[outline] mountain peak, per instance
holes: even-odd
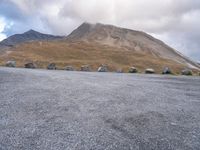
[[[97,27],[112,27],[110,26],[114,27],[116,26],[111,25],[103,24],[98,22],[96,23],[85,22],[83,23],[78,27],[86,27],[84,26],[90,27],[94,27],[92,28]],[[116,27],[116,28],[117,28],[118,27]]]
[[[39,34],[38,33],[40,34],[42,34],[32,29],[29,30],[23,33],[26,34],[37,34],[35,33]]]
[[[68,39],[73,40],[91,40],[106,39],[110,37],[118,37],[120,36],[122,38],[125,36],[123,35],[127,33],[127,30],[122,28],[111,25],[104,24],[100,23],[94,23],[96,24],[85,22],[84,22],[68,36]]]
[[[57,36],[46,34],[41,33],[36,31],[32,29],[29,30],[21,34],[16,34],[9,37],[1,42],[0,41],[0,45],[11,47],[17,44],[18,44],[31,41],[35,41],[50,40],[55,40],[65,38],[61,36]]]
[[[37,32],[35,30],[31,29],[26,32]]]

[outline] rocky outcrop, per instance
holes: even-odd
[[[155,70],[151,68],[149,68],[145,70],[145,73],[148,74],[154,74],[155,72]]]
[[[119,48],[124,50],[125,49],[129,51],[131,50],[136,51],[140,53],[146,52],[151,54],[151,56],[170,60],[176,64],[175,62],[178,62],[185,66],[188,66],[190,69],[190,65],[195,67],[200,68],[200,66],[195,62],[189,59],[161,41],[146,33],[139,31],[127,29],[122,28],[111,25],[101,24],[102,23],[93,24],[85,22],[76,29],[69,35],[68,34],[67,39],[70,41],[86,41],[89,43],[93,43],[97,44],[98,43],[102,45],[114,47],[118,49]]]
[[[137,73],[138,71],[135,67],[131,67],[129,70],[129,73]]]
[[[16,67],[16,62],[14,61],[7,61],[6,63],[6,67]]]
[[[162,74],[172,74],[172,72],[169,67],[165,67],[163,70]]]
[[[55,63],[50,63],[47,67],[48,70],[56,70],[57,68]]]
[[[91,69],[89,65],[83,65],[82,67],[81,65],[81,70],[79,71],[83,71],[90,72],[91,70]]]
[[[65,69],[67,71],[74,71],[76,70],[72,67],[74,66],[66,66]]]
[[[185,70],[182,70],[181,74],[184,75],[188,76],[192,76],[193,74],[192,70],[188,69],[183,69]]]
[[[32,63],[27,63],[23,66],[26,68],[33,69],[37,68],[36,64]]]
[[[103,64],[98,68],[98,72],[108,72],[108,68],[107,65],[103,65]]]

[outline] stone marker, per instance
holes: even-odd
[[[181,74],[183,75],[192,76],[193,74],[192,70],[190,69],[186,69],[182,70]]]
[[[108,68],[107,65],[103,65],[103,64],[98,68],[98,72],[108,72]]]
[[[90,72],[91,70],[90,66],[88,65],[85,65],[81,66],[81,71],[83,71]]]
[[[7,61],[6,63],[6,67],[16,67],[16,62],[14,61]]]
[[[47,67],[48,70],[56,70],[57,68],[55,63],[50,63]]]
[[[155,70],[151,68],[149,68],[145,70],[145,73],[148,74],[154,74],[155,72]]]
[[[33,63],[26,63],[24,66],[25,68],[34,69],[38,67]]]
[[[67,71],[75,71],[75,69],[71,66],[66,66],[65,69]]]
[[[162,74],[172,74],[172,73],[169,67],[165,67],[163,70]]]
[[[129,70],[129,73],[137,73],[138,71],[135,67],[131,67]]]

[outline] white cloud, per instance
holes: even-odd
[[[142,30],[151,34],[155,35],[185,54],[200,60],[200,54],[199,50],[200,44],[199,40],[200,38],[200,32],[198,32],[200,24],[200,0],[127,0],[55,0],[41,0],[43,1],[35,0],[2,0],[9,5],[13,5],[18,8],[13,10],[18,12],[16,13],[11,13],[11,11],[5,11],[5,17],[9,12],[8,18],[10,14],[14,14],[15,18],[21,18],[14,21],[14,26],[17,26],[18,32],[21,30],[23,31],[32,28],[41,31],[56,34],[60,34],[65,35],[69,33],[84,21],[91,22],[99,22],[107,24],[111,24],[127,28],[138,30]],[[20,17],[16,16],[17,13]]]
[[[6,36],[3,32],[6,25],[5,20],[4,19],[0,17],[0,41],[1,41],[6,38]]]

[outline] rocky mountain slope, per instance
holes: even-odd
[[[26,42],[34,41],[49,40],[54,40],[64,38],[61,36],[57,36],[46,34],[41,33],[33,30],[30,30],[22,34],[16,34],[9,37],[1,42],[0,43],[0,48],[12,47],[18,44],[20,44]]]
[[[181,63],[186,65],[189,67],[199,67],[197,63],[187,58],[178,52],[161,41],[143,32],[127,29],[116,27],[111,25],[95,24],[84,23],[80,26],[70,34],[67,38],[73,41],[74,40],[78,40],[90,42],[96,42],[100,44],[112,46],[113,47],[122,48],[129,51],[143,52],[148,53],[156,57],[170,59],[177,62],[177,63]]]
[[[69,35],[66,37],[53,37],[51,41],[38,39],[31,42],[20,43],[13,46],[0,56],[0,63],[3,64],[8,60],[16,60],[18,66],[23,66],[27,62],[35,62],[39,67],[44,68],[49,62],[55,62],[61,69],[67,65],[71,65],[79,69],[81,65],[89,64],[95,72],[99,65],[104,64],[108,65],[110,71],[114,71],[118,69],[122,69],[126,70],[132,66],[136,67],[142,72],[146,68],[154,68],[158,73],[166,66],[170,67],[173,71],[178,73],[184,68],[189,68],[196,69],[200,68],[198,64],[187,58],[178,52],[161,41],[143,32],[137,31],[116,27],[111,25],[97,24],[84,23],[76,29]],[[53,40],[58,39],[60,40]]]

